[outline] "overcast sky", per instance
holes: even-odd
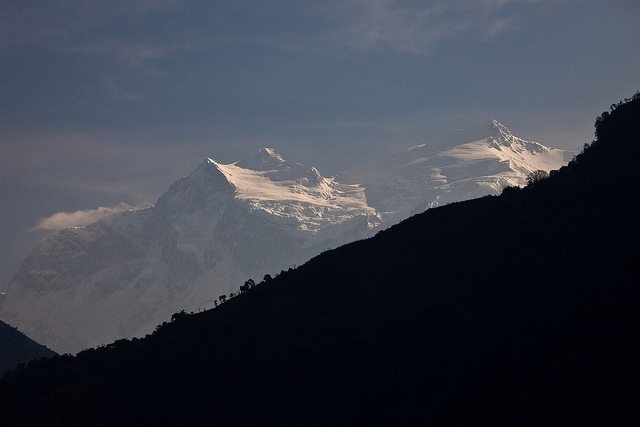
[[[232,1],[148,0],[5,0],[0,5],[0,272],[0,291],[36,242],[54,229],[129,206],[153,204],[170,183],[192,171],[207,156],[226,163],[240,159],[263,146],[271,146],[287,159],[313,165],[328,176],[398,150],[438,139],[444,132],[496,118],[518,136],[556,147],[577,150],[593,138],[593,119],[611,104],[634,94],[640,87],[640,3],[636,0],[399,0],[236,0]]]

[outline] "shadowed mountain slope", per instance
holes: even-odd
[[[180,314],[146,338],[118,341],[105,347],[32,363],[26,369],[9,375],[0,382],[0,423],[87,425],[205,423],[227,425],[378,425],[623,425],[639,418],[640,378],[638,339],[640,335],[640,295],[638,202],[640,147],[640,96],[635,96],[598,123],[598,140],[566,167],[524,189],[508,188],[500,197],[488,197],[430,209],[368,239],[328,251],[301,266],[262,283],[212,310],[194,315]]]
[[[55,355],[53,351],[35,342],[16,329],[5,323],[0,320],[0,376],[10,369],[16,368],[18,364],[25,363],[38,358],[47,357]]]

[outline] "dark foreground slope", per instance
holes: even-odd
[[[161,425],[205,423],[209,425],[483,425],[623,425],[639,419],[640,357],[636,344],[640,335],[640,296],[638,203],[640,148],[640,98],[620,106],[598,126],[599,140],[573,162],[549,178],[523,190],[511,189],[499,197],[490,197],[429,210],[369,239],[326,252],[300,267],[261,284],[213,310],[194,315],[181,315],[145,339],[117,342],[103,348],[32,363],[26,369],[6,376],[0,383],[0,423],[56,425]]]
[[[0,321],[0,376],[7,371],[11,369],[16,368],[18,364],[24,364],[32,360],[44,357],[49,357],[55,355],[53,351],[44,346],[37,343],[6,323]]]

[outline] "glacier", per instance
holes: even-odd
[[[235,292],[249,278],[256,279],[301,264],[325,250],[367,237],[417,212],[446,203],[499,193],[507,185],[525,185],[527,175],[536,170],[549,171],[563,166],[573,154],[512,136],[506,127],[495,121],[453,132],[437,143],[419,145],[383,158],[372,164],[341,173],[335,177],[323,177],[316,168],[285,160],[272,148],[262,148],[254,155],[230,164],[221,164],[208,157],[189,175],[174,182],[153,207],[110,215],[90,225],[65,229],[43,240],[26,258],[10,282],[0,310],[0,318],[58,353],[73,353],[118,339],[146,335],[176,312],[211,309],[220,295]]]

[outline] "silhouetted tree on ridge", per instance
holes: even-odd
[[[536,170],[528,175],[526,181],[527,181],[527,185],[535,185],[535,184],[548,178],[550,174],[543,170]]]

